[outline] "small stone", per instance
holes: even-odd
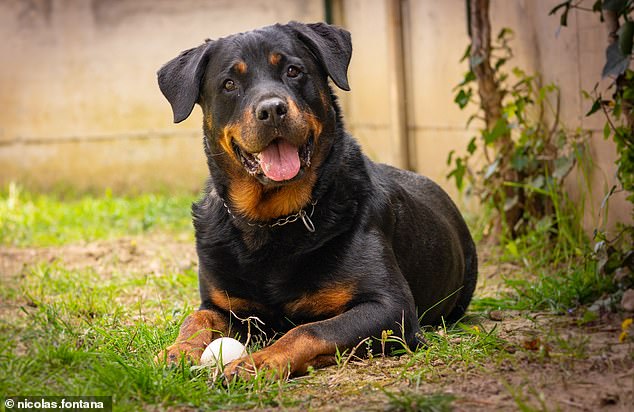
[[[624,292],[621,302],[621,305],[624,310],[628,312],[634,312],[634,289],[629,289]]]
[[[494,321],[502,321],[504,318],[504,314],[502,311],[498,310],[493,310],[489,312],[489,318]]]
[[[517,347],[514,345],[510,343],[507,344],[503,346],[503,348],[507,353],[513,354],[517,351]]]

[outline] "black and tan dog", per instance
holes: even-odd
[[[476,283],[477,261],[474,244],[460,213],[444,191],[427,178],[370,161],[343,128],[340,110],[328,82],[328,76],[340,88],[348,91],[347,70],[352,51],[349,32],[326,24],[293,23],[276,25],[207,42],[180,55],[163,66],[158,73],[159,87],[172,106],[175,123],[188,118],[196,102],[202,107],[205,151],[211,177],[205,195],[193,208],[199,266],[200,309],[185,319],[176,342],[159,355],[171,362],[183,355],[197,363],[205,346],[216,337],[231,335],[246,336],[244,326],[233,317],[256,316],[264,322],[266,331],[286,333],[272,345],[227,365],[225,375],[247,375],[262,367],[283,374],[303,374],[309,366],[320,367],[334,362],[336,350],[343,352],[368,337],[380,337],[383,330],[391,330],[415,347],[419,325],[460,319],[469,303]]]

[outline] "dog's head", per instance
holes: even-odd
[[[276,25],[207,42],[195,48],[183,52],[160,69],[158,75],[160,89],[172,106],[175,122],[180,122],[189,116],[196,102],[202,107],[204,118],[203,125],[208,146],[207,154],[210,162],[216,164],[228,179],[229,200],[239,212],[250,218],[265,220],[298,211],[310,201],[310,194],[317,177],[317,170],[331,144],[336,118],[333,98],[328,85],[328,76],[341,89],[348,90],[347,70],[352,50],[350,35],[347,31],[327,24],[304,24],[292,22],[285,25]]]

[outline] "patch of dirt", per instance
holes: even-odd
[[[197,258],[193,239],[176,238],[162,234],[154,234],[150,236],[130,237],[99,241],[82,244],[48,247],[31,248],[0,246],[0,279],[6,280],[18,277],[24,270],[37,264],[59,262],[68,270],[79,270],[87,268],[92,268],[98,273],[106,276],[116,270],[139,273],[157,273],[161,271],[181,271],[197,266]]]
[[[198,264],[194,241],[186,236],[176,237],[163,234],[153,234],[140,237],[129,237],[79,244],[45,247],[22,247],[0,246],[0,281],[4,284],[20,284],[30,271],[40,264],[58,264],[66,270],[74,270],[81,271],[89,269],[105,280],[111,280],[115,274],[120,278],[133,277],[159,278],[167,274],[196,269]],[[20,296],[7,302],[0,301],[0,323],[5,319],[25,318],[25,314],[21,307],[28,307],[33,305],[29,298]],[[139,304],[152,291],[147,283],[145,286],[132,286],[116,298],[117,302],[127,305]],[[196,305],[197,290],[192,290],[188,302]],[[138,317],[146,311],[140,310]]]
[[[452,403],[455,411],[519,410],[524,404],[535,410],[588,411],[632,411],[634,406],[634,346],[630,343],[618,343],[620,328],[618,320],[590,327],[578,327],[573,318],[540,314],[506,313],[506,319],[500,322],[484,321],[482,326],[489,331],[497,323],[500,337],[509,343],[506,353],[477,365],[465,365],[459,361],[449,365],[441,361],[432,361],[433,372],[425,376],[416,376],[417,363],[408,366],[411,357],[376,359],[353,362],[340,371],[335,367],[319,372],[305,383],[301,390],[296,390],[301,406],[289,409],[298,411],[309,409],[324,411],[361,410],[403,410],[403,399],[407,399],[411,410],[416,410],[416,395],[431,395],[441,393],[456,396]],[[402,399],[398,402],[390,403],[382,388]]]
[[[460,411],[517,410],[526,406],[539,410],[586,411],[634,411],[634,343],[619,343],[621,319],[616,316],[605,318],[593,324],[579,326],[575,317],[540,313],[522,313],[515,311],[501,311],[478,320],[486,330],[496,329],[498,337],[506,342],[504,349],[488,360],[470,363],[457,360],[448,364],[441,360],[432,360],[433,369],[424,375],[416,372],[428,366],[407,356],[350,361],[343,369],[336,366],[317,371],[313,376],[295,379],[285,394],[296,400],[287,410],[353,411],[360,410],[401,410],[408,407],[414,409],[422,396],[441,393],[455,396],[452,407]],[[193,239],[177,239],[163,234],[57,247],[37,248],[0,247],[0,278],[1,282],[18,281],[25,269],[42,262],[60,261],[66,269],[92,268],[106,279],[114,271],[136,273],[153,273],[159,276],[169,270],[178,271],[196,268],[197,262]],[[480,296],[495,296],[501,290],[500,273],[512,273],[517,269],[511,265],[491,266],[484,264],[476,294]],[[487,251],[481,254],[481,262],[487,262]],[[391,401],[386,392],[397,400]]]

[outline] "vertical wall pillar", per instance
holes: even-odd
[[[389,103],[391,123],[390,125],[394,165],[405,169],[412,169],[410,162],[408,138],[406,97],[405,86],[405,67],[403,47],[403,31],[402,6],[401,0],[386,0],[387,34],[387,49],[388,53],[387,60],[389,80]]]

